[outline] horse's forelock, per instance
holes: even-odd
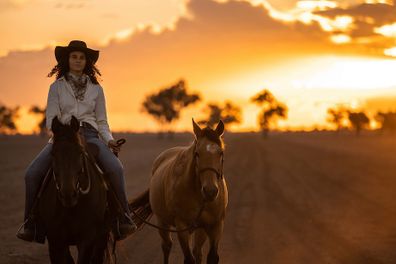
[[[219,136],[217,132],[212,129],[208,127],[207,127],[203,129],[202,130],[202,136],[215,143],[221,147],[223,150],[224,148],[224,144],[223,139]]]
[[[58,142],[67,142],[77,144],[81,146],[83,146],[81,137],[79,133],[74,131],[70,126],[64,126],[61,130],[54,134],[54,145],[57,145]]]

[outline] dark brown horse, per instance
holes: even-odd
[[[51,263],[61,264],[75,263],[69,251],[69,245],[76,245],[78,250],[78,264],[99,263],[110,260],[105,258],[110,231],[106,209],[107,199],[107,189],[100,170],[96,167],[92,157],[88,152],[86,147],[82,142],[82,137],[79,133],[79,121],[73,116],[70,125],[63,125],[55,117],[52,123],[52,130],[54,134],[54,139],[52,151],[52,171],[46,187],[38,201],[38,223],[45,231],[47,238]]]
[[[172,240],[170,234],[170,228],[174,226],[185,258],[184,263],[202,263],[202,246],[209,237],[210,247],[207,257],[207,263],[219,263],[218,246],[223,230],[226,208],[228,201],[228,193],[226,184],[223,174],[223,163],[224,147],[222,137],[224,129],[224,124],[220,121],[215,130],[208,128],[202,129],[193,121],[195,139],[191,146],[171,148],[161,153],[153,163],[152,176],[149,189],[130,203],[130,209],[148,218],[151,212],[156,216],[162,241],[162,248],[164,256],[164,263],[168,263],[169,256],[172,245]],[[190,247],[190,240],[193,233],[195,241],[193,252]],[[141,219],[135,219],[138,223]]]

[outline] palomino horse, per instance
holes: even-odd
[[[147,191],[130,203],[131,209],[135,211],[147,206],[148,200],[151,206],[152,212],[156,215],[159,228],[159,233],[162,239],[162,247],[164,258],[164,263],[168,263],[169,256],[172,245],[172,240],[169,227],[176,227],[179,241],[184,254],[184,263],[202,263],[202,247],[208,236],[210,244],[210,248],[207,258],[207,263],[219,263],[218,246],[223,230],[226,207],[228,202],[228,193],[226,184],[223,174],[223,165],[224,145],[221,137],[224,131],[224,123],[220,121],[215,130],[208,128],[201,129],[193,120],[195,139],[190,146],[172,148],[163,152],[158,156],[153,165],[150,187]],[[195,242],[193,252],[190,247],[190,240],[193,233]]]
[[[51,263],[74,263],[69,250],[69,245],[76,245],[78,250],[78,264],[95,263],[103,263],[107,249],[107,245],[110,230],[106,210],[107,189],[100,171],[95,165],[92,157],[87,151],[81,140],[78,120],[73,116],[71,120],[71,125],[62,125],[55,116],[52,125],[52,130],[54,134],[54,139],[52,151],[52,164],[53,172],[38,202],[38,224],[45,230],[48,241],[49,252]]]

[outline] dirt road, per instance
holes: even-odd
[[[274,134],[267,140],[262,140],[258,134],[229,134],[225,136],[226,145],[225,174],[230,192],[230,200],[223,239],[220,245],[220,263],[316,264],[321,263],[340,263],[357,264],[396,263],[396,137],[381,135],[367,134],[358,138],[352,135],[338,135],[322,133]],[[30,161],[46,141],[31,137],[0,138],[0,216],[1,230],[0,263],[48,263],[47,246],[25,243],[16,239],[14,234],[22,218],[24,198],[23,172]],[[171,146],[188,144],[192,139],[192,135],[176,135],[173,140],[158,140],[155,135],[127,135],[128,142],[120,156],[126,169],[128,194],[133,197],[148,187],[149,176],[152,160],[163,150]],[[118,250],[119,263],[161,263],[162,255],[159,236],[152,227],[146,227],[119,245]],[[184,263],[176,238],[171,255],[171,263]]]

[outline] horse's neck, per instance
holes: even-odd
[[[182,166],[183,168],[182,179],[183,177],[183,182],[187,183],[191,185],[191,184],[195,185],[197,180],[195,176],[195,163],[194,158],[195,146],[195,142],[193,142],[190,146],[180,152],[179,157],[178,157],[176,166]]]

